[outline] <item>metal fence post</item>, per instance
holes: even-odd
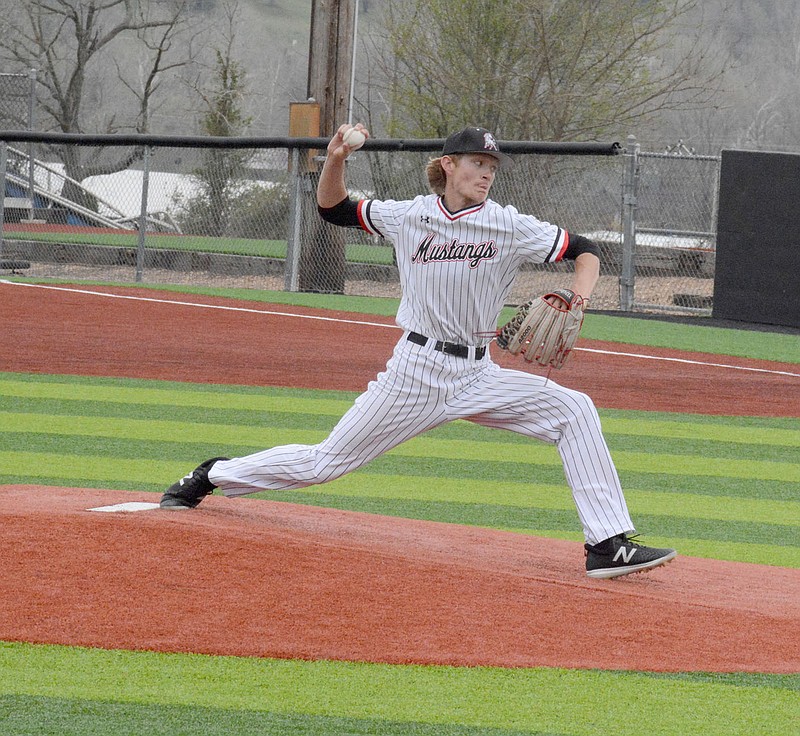
[[[31,204],[29,219],[34,220],[35,194],[35,150],[33,141],[28,143],[29,171],[29,180],[28,184],[29,188],[29,197]],[[37,69],[31,68],[29,71],[29,84],[30,82],[28,113],[28,130],[32,132],[34,127],[35,97],[36,93],[37,73]]]
[[[138,243],[136,261],[136,272],[135,281],[139,284],[143,279],[143,275],[145,256],[145,236],[147,224],[147,212],[149,185],[149,161],[152,150],[150,146],[145,146],[143,156],[143,173],[140,218],[138,237]]]
[[[299,288],[299,264],[300,260],[302,215],[302,200],[300,162],[300,149],[294,146],[291,150],[290,182],[289,193],[289,230],[287,240],[287,248],[284,277],[284,287],[286,291],[297,292]]]
[[[4,227],[5,211],[6,178],[7,160],[7,144],[4,140],[0,142],[0,258],[3,257],[4,246],[3,225]]]
[[[619,285],[621,311],[631,311],[634,302],[635,274],[636,211],[638,187],[639,163],[639,151],[640,147],[634,135],[628,135],[626,149],[624,157],[622,217],[623,223],[621,265],[621,271]]]

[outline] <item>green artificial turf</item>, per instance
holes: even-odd
[[[277,444],[317,442],[324,438],[355,397],[354,393],[185,384],[165,382],[0,373],[0,482],[115,488],[158,492],[207,457],[244,455]],[[800,524],[800,431],[792,419],[717,417],[640,412],[601,411],[606,433],[638,529],[654,544],[675,543],[687,554],[794,567],[800,566],[798,531]],[[556,447],[458,420],[404,443],[360,470],[320,487],[294,492],[262,493],[255,496],[351,510],[579,539],[579,526]]]
[[[189,253],[217,253],[225,255],[254,256],[266,258],[285,259],[287,251],[287,242],[283,240],[274,240],[228,237],[224,238],[189,235],[148,234],[146,247],[148,251],[166,250]],[[54,233],[36,232],[35,241],[121,248],[136,250],[138,246],[138,233]],[[393,265],[393,252],[391,247],[387,246],[352,243],[345,246],[345,257],[348,262],[384,265]],[[34,239],[29,231],[15,231],[9,229],[4,231],[4,237],[9,241]]]
[[[789,734],[798,715],[798,676],[685,674],[669,675],[534,668],[520,669],[405,666],[323,661],[302,661],[114,651],[0,642],[0,723],[4,734],[234,733],[340,734],[481,735],[627,733],[635,722],[636,732],[656,736],[663,734]]]

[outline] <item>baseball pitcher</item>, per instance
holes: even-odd
[[[403,332],[386,366],[322,443],[284,445],[234,459],[212,458],[167,489],[160,504],[164,508],[193,508],[216,487],[226,496],[239,496],[263,490],[298,489],[339,478],[424,431],[457,419],[515,432],[557,446],[585,538],[585,566],[589,577],[610,578],[648,570],[673,560],[676,550],[646,547],[633,539],[634,529],[616,470],[605,441],[596,409],[589,396],[528,371],[501,368],[492,360],[487,347],[495,337],[500,348],[520,356],[521,366],[533,362],[557,369],[563,365],[578,338],[585,307],[600,275],[598,246],[583,237],[488,198],[496,176],[512,163],[489,130],[470,126],[448,137],[440,154],[426,165],[431,192],[405,201],[349,198],[345,181],[346,158],[370,137],[365,126],[342,125],[329,143],[316,194],[321,217],[338,226],[360,228],[393,244],[403,292],[396,320]],[[575,262],[571,286],[533,299],[520,306],[513,318],[498,329],[499,314],[522,265],[553,263],[564,259]]]

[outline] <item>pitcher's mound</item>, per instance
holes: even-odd
[[[798,570],[683,557],[650,573],[609,580],[591,580],[585,576],[582,544],[476,528],[256,500],[209,497],[196,510],[176,511],[146,508],[158,498],[150,494],[100,490],[0,486],[0,521],[5,549],[0,587],[0,640],[116,648],[269,657],[428,664],[590,668],[677,671],[751,671],[781,673],[800,672],[800,574]],[[126,513],[92,513],[88,509],[133,503]]]

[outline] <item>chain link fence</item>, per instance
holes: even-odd
[[[629,245],[623,237],[623,255],[629,253],[632,267],[626,269],[623,261],[621,272],[620,307],[625,310],[709,314],[712,309],[716,245],[716,220],[720,164],[720,157],[695,155],[679,145],[666,153],[639,152],[634,140],[629,138],[626,153],[627,190],[631,193],[630,214],[623,219],[634,221]],[[627,205],[623,193],[623,209]]]
[[[5,209],[0,226],[0,271],[42,278],[300,291],[398,297],[401,290],[390,245],[361,231],[329,227],[317,215],[314,193],[324,145],[322,139],[238,139],[233,148],[229,139],[171,139],[152,136],[100,137],[36,134],[39,156],[31,165],[23,134],[0,133],[1,174],[6,193],[25,184],[31,168],[36,191],[31,211]],[[714,217],[718,161],[645,153],[629,148],[560,149],[558,145],[510,143],[516,166],[497,177],[491,198],[597,240],[605,254],[601,278],[591,303],[594,309],[706,309],[696,298],[710,297],[713,280]],[[349,158],[348,183],[352,196],[402,199],[426,192],[425,164],[441,148],[441,141],[373,141]],[[522,302],[534,294],[569,284],[572,263],[526,267],[512,288],[508,303]],[[638,190],[638,219],[632,248],[625,238],[625,192],[631,170]],[[88,165],[100,168],[125,159],[131,162],[124,170],[77,180],[75,172]],[[623,290],[626,247],[633,266]]]
[[[0,129],[13,130],[33,130],[35,95],[36,69],[26,74],[18,73],[0,73]]]
[[[32,69],[26,74],[16,73],[0,73],[0,129],[9,129],[33,131],[34,125],[36,70]],[[10,215],[14,217],[31,211],[34,185],[33,176],[33,164],[35,153],[33,142],[29,142],[17,165],[19,176],[16,184],[11,183],[4,187],[3,200],[0,204],[5,209],[20,211]]]

